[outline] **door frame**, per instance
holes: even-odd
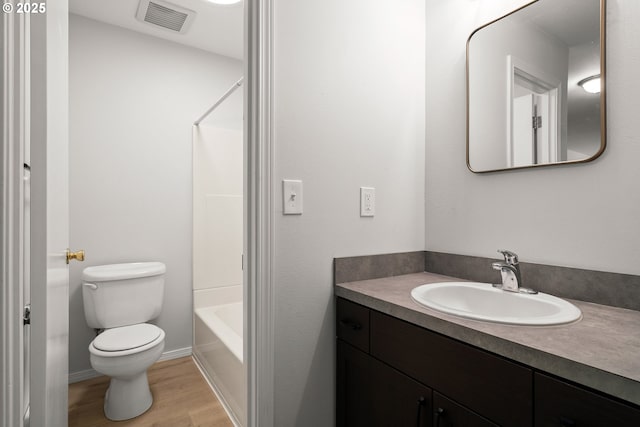
[[[245,359],[247,363],[248,406],[247,411],[248,427],[274,427],[274,342],[273,291],[274,201],[276,187],[274,179],[273,106],[273,0],[245,0],[245,76],[247,84],[245,95],[245,190],[244,249],[246,260],[244,272],[245,303]],[[7,156],[16,154],[11,149],[11,134],[8,127],[4,125],[2,155],[0,162],[0,175],[3,179],[2,195],[3,205],[0,214],[2,224],[0,254],[2,265],[2,302],[0,306],[2,357],[0,400],[3,425],[17,425],[21,418],[20,403],[15,401],[14,385],[20,383],[20,371],[13,368],[19,361],[21,327],[17,319],[21,318],[22,306],[15,294],[13,286],[8,286],[22,273],[16,258],[16,236],[20,227],[14,222],[21,217],[13,212],[22,206],[15,189],[21,186],[22,173]],[[3,14],[2,77],[4,87],[12,88],[13,81],[7,81],[8,52],[6,46],[14,46],[15,40],[7,37],[8,29],[6,23],[16,15]],[[61,12],[47,16],[48,24],[63,30],[68,29],[68,22]],[[8,102],[3,100],[2,115],[4,123],[14,110],[14,98],[9,97]]]
[[[22,182],[23,170],[20,166],[23,161],[24,129],[26,102],[24,89],[26,80],[23,71],[24,61],[26,53],[24,47],[24,16],[3,13],[0,22],[0,32],[2,36],[0,47],[0,78],[4,95],[0,108],[2,120],[2,149],[0,153],[0,176],[2,180],[1,194],[2,206],[0,213],[0,235],[2,242],[0,249],[0,270],[2,278],[2,287],[0,291],[0,352],[2,363],[0,367],[0,424],[9,426],[22,425],[23,389],[23,328],[22,321],[23,241],[22,237],[23,219],[23,187]]]
[[[246,258],[244,277],[245,355],[247,378],[247,426],[252,427],[273,427],[275,423],[275,401],[274,360],[275,349],[273,264],[274,242],[274,204],[276,188],[274,173],[273,103],[273,0],[245,0],[245,80],[247,87],[245,94],[245,119],[244,161],[245,177],[244,190],[245,198],[244,251]]]
[[[0,339],[2,343],[0,377],[0,419],[4,425],[17,426],[30,422],[35,427],[67,424],[68,313],[68,274],[64,254],[68,244],[68,206],[65,197],[56,192],[60,188],[67,188],[67,152],[68,136],[67,95],[68,5],[66,1],[42,0],[47,12],[39,14],[2,13],[2,83],[5,95],[2,102],[3,138],[0,166],[2,179],[2,208],[0,212],[2,227],[2,241],[0,257],[2,264],[2,291]],[[31,383],[38,387],[30,387],[29,406],[30,419],[23,419],[24,396],[23,361],[23,313],[22,288],[30,285],[32,314],[30,332],[31,359],[29,364]],[[32,239],[29,245],[29,284],[25,283],[24,271],[26,242],[23,235],[24,189],[24,147],[31,147],[30,168],[31,205],[30,226]],[[53,208],[59,219],[61,214],[64,224],[51,217]],[[63,160],[62,164],[50,164],[54,158]],[[18,1],[4,1],[15,7]]]

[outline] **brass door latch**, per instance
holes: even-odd
[[[85,257],[85,253],[84,250],[80,250],[75,252],[71,252],[68,248],[66,251],[66,262],[68,265],[71,260],[84,261]]]

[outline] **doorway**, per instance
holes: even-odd
[[[507,163],[509,167],[524,167],[538,164],[551,163],[563,160],[561,139],[559,123],[561,123],[561,97],[562,85],[559,80],[509,54],[507,58],[508,68],[507,133]]]
[[[274,185],[272,178],[272,161],[273,149],[271,135],[272,48],[273,14],[271,1],[261,2],[246,0],[244,6],[246,21],[244,49],[247,54],[245,98],[247,102],[244,143],[245,159],[245,204],[244,269],[245,307],[252,307],[245,311],[245,362],[247,366],[248,400],[247,425],[273,426],[273,354],[272,239],[272,220]],[[32,340],[45,346],[31,365],[37,367],[38,387],[32,390],[30,401],[37,407],[31,406],[31,426],[42,426],[46,422],[65,425],[66,416],[67,356],[67,315],[56,314],[60,309],[66,313],[69,291],[65,252],[68,247],[68,233],[56,222],[58,235],[67,239],[67,243],[49,238],[50,248],[39,244],[31,249],[32,263],[31,270],[39,273],[30,279],[47,287],[48,273],[64,282],[52,288],[65,296],[61,299],[46,291],[38,292],[40,306],[49,307],[50,318],[42,317],[46,310],[32,319]],[[49,129],[39,129],[51,137],[48,146],[46,137],[41,139],[42,145],[32,148],[38,155],[31,157],[34,163],[45,166],[47,149],[57,151],[65,157],[67,153],[66,120],[67,103],[67,43],[68,11],[66,3],[47,3],[47,14],[39,16],[41,25],[37,29],[39,61],[34,71],[40,82],[48,79],[50,84],[37,89],[48,93],[47,104],[36,105],[54,126]],[[15,420],[22,417],[21,405],[16,406],[12,385],[21,383],[22,373],[12,368],[20,358],[15,351],[22,348],[21,334],[14,334],[16,325],[22,327],[23,305],[13,293],[10,299],[3,298],[2,319],[13,319],[2,324],[2,341],[9,344],[3,347],[3,363],[1,400],[3,408],[14,408],[3,412],[3,420]],[[62,167],[49,167],[49,175],[31,174],[31,182],[38,181],[37,191],[32,190],[31,208],[36,204],[39,210],[46,214],[48,208],[42,206],[48,192],[66,194],[66,188],[47,187],[47,182],[65,186],[68,170],[64,163]],[[22,204],[12,195],[3,194],[2,224],[15,207]],[[2,259],[13,262],[11,254],[18,253],[8,235],[3,234]],[[22,187],[22,161],[18,171],[13,164],[7,170],[3,159],[2,176],[14,176]],[[37,231],[42,237],[54,229],[46,226],[46,218],[34,218],[30,221],[39,225]],[[47,335],[55,332],[59,346],[46,349]],[[51,262],[62,262],[57,271],[47,270],[47,252]],[[13,144],[3,137],[3,145],[5,149]],[[43,117],[37,116],[35,121],[41,126]],[[4,14],[3,31],[9,15]],[[34,99],[46,99],[40,92]],[[11,278],[3,275],[3,285]],[[37,263],[32,262],[35,253]],[[47,58],[56,60],[47,63]],[[17,425],[11,421],[6,425]]]

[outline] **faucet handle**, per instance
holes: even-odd
[[[511,265],[515,265],[518,264],[518,257],[515,253],[508,250],[498,250],[498,252],[502,254],[504,257],[505,262]]]

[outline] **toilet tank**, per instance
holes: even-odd
[[[162,307],[164,291],[164,277],[166,270],[165,264],[160,262],[138,262],[131,263],[104,265],[85,268],[82,274],[82,288],[85,316],[88,325],[93,328],[110,328],[143,323],[158,317]]]

